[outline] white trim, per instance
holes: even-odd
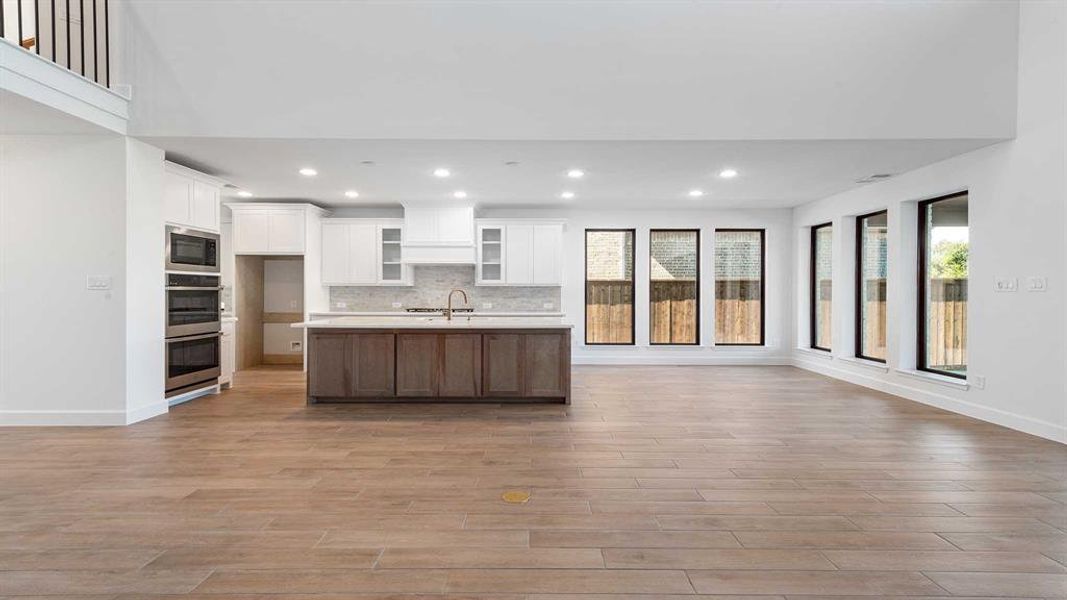
[[[811,357],[823,360],[834,360],[834,356],[831,352],[824,350],[813,348],[797,347],[796,351],[807,355]]]
[[[800,368],[858,385],[887,393],[933,407],[1062,443],[1067,443],[1067,427],[1053,423],[1028,417],[954,398],[932,391],[868,375],[815,362],[805,361],[803,356],[797,355],[792,363]],[[916,379],[933,383],[928,377]]]
[[[126,414],[125,424],[129,425],[155,417],[164,414],[168,413],[168,401],[165,399],[160,401],[142,406],[138,408],[128,410]]]
[[[886,364],[858,357],[841,357],[838,359],[847,363],[870,369],[884,373],[889,373],[889,368]]]
[[[679,366],[788,366],[793,364],[789,357],[778,355],[744,355],[698,354],[680,355],[673,353],[604,353],[583,351],[582,347],[572,348],[572,364],[577,365],[656,365]]]
[[[907,377],[951,388],[963,390],[968,390],[970,386],[966,380],[955,378],[934,373],[910,369],[898,369],[893,370],[898,374]]]
[[[193,400],[202,396],[221,393],[221,385],[217,383],[216,384],[165,399],[168,407],[172,407]]]
[[[30,411],[6,410],[0,412],[0,426],[119,426],[126,425],[126,411]]]
[[[118,133],[126,134],[129,115],[129,99],[72,71],[24,49],[5,39],[0,39],[0,88],[22,96]]]

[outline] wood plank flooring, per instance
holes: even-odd
[[[528,600],[637,600],[693,598],[946,597],[1067,598],[1067,447],[788,367],[575,367],[573,405],[304,405],[303,375],[280,367],[239,372],[233,390],[174,408],[165,416],[125,428],[0,428],[0,598],[137,599],[182,598],[243,600],[450,598]],[[526,504],[505,504],[499,497],[506,489],[532,492]]]

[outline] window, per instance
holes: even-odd
[[[720,229],[715,231],[715,314],[716,318],[715,345],[763,345],[765,336],[764,312],[765,230]]]
[[[833,228],[831,223],[811,227],[811,234],[810,339],[811,347],[822,350],[830,351],[832,330],[832,246]]]
[[[860,358],[886,363],[887,335],[887,303],[888,229],[887,211],[881,211],[857,217],[856,254],[856,340],[855,355]]]
[[[919,369],[965,379],[967,370],[967,301],[969,240],[968,215],[968,196],[965,192],[919,203],[918,220],[919,265],[918,332],[917,365]]]
[[[650,344],[662,344],[694,345],[699,343],[699,230],[650,230]]]
[[[588,229],[586,233],[586,264],[585,343],[591,345],[634,344],[634,247],[635,233],[634,229]]]

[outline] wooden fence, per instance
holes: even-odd
[[[586,281],[586,342],[591,343],[633,343],[633,282],[622,280]]]
[[[879,279],[870,279],[863,282],[866,287],[864,298],[864,308],[865,317],[862,321],[863,332],[861,354],[869,358],[886,359],[887,343],[886,294],[887,290],[886,279]]]
[[[761,281],[757,280],[716,280],[715,307],[716,320],[715,341],[719,344],[759,344],[761,337]]]
[[[931,368],[948,371],[965,370],[967,363],[967,279],[934,279],[929,281],[928,288],[930,304],[926,316],[927,365]]]
[[[650,315],[651,343],[693,344],[698,342],[697,337],[697,282],[693,280],[651,281],[650,294],[651,298]]]

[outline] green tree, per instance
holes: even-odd
[[[933,256],[930,265],[931,275],[936,278],[951,279],[964,279],[968,277],[968,268],[969,246],[967,242],[946,240],[938,243],[934,248]]]

